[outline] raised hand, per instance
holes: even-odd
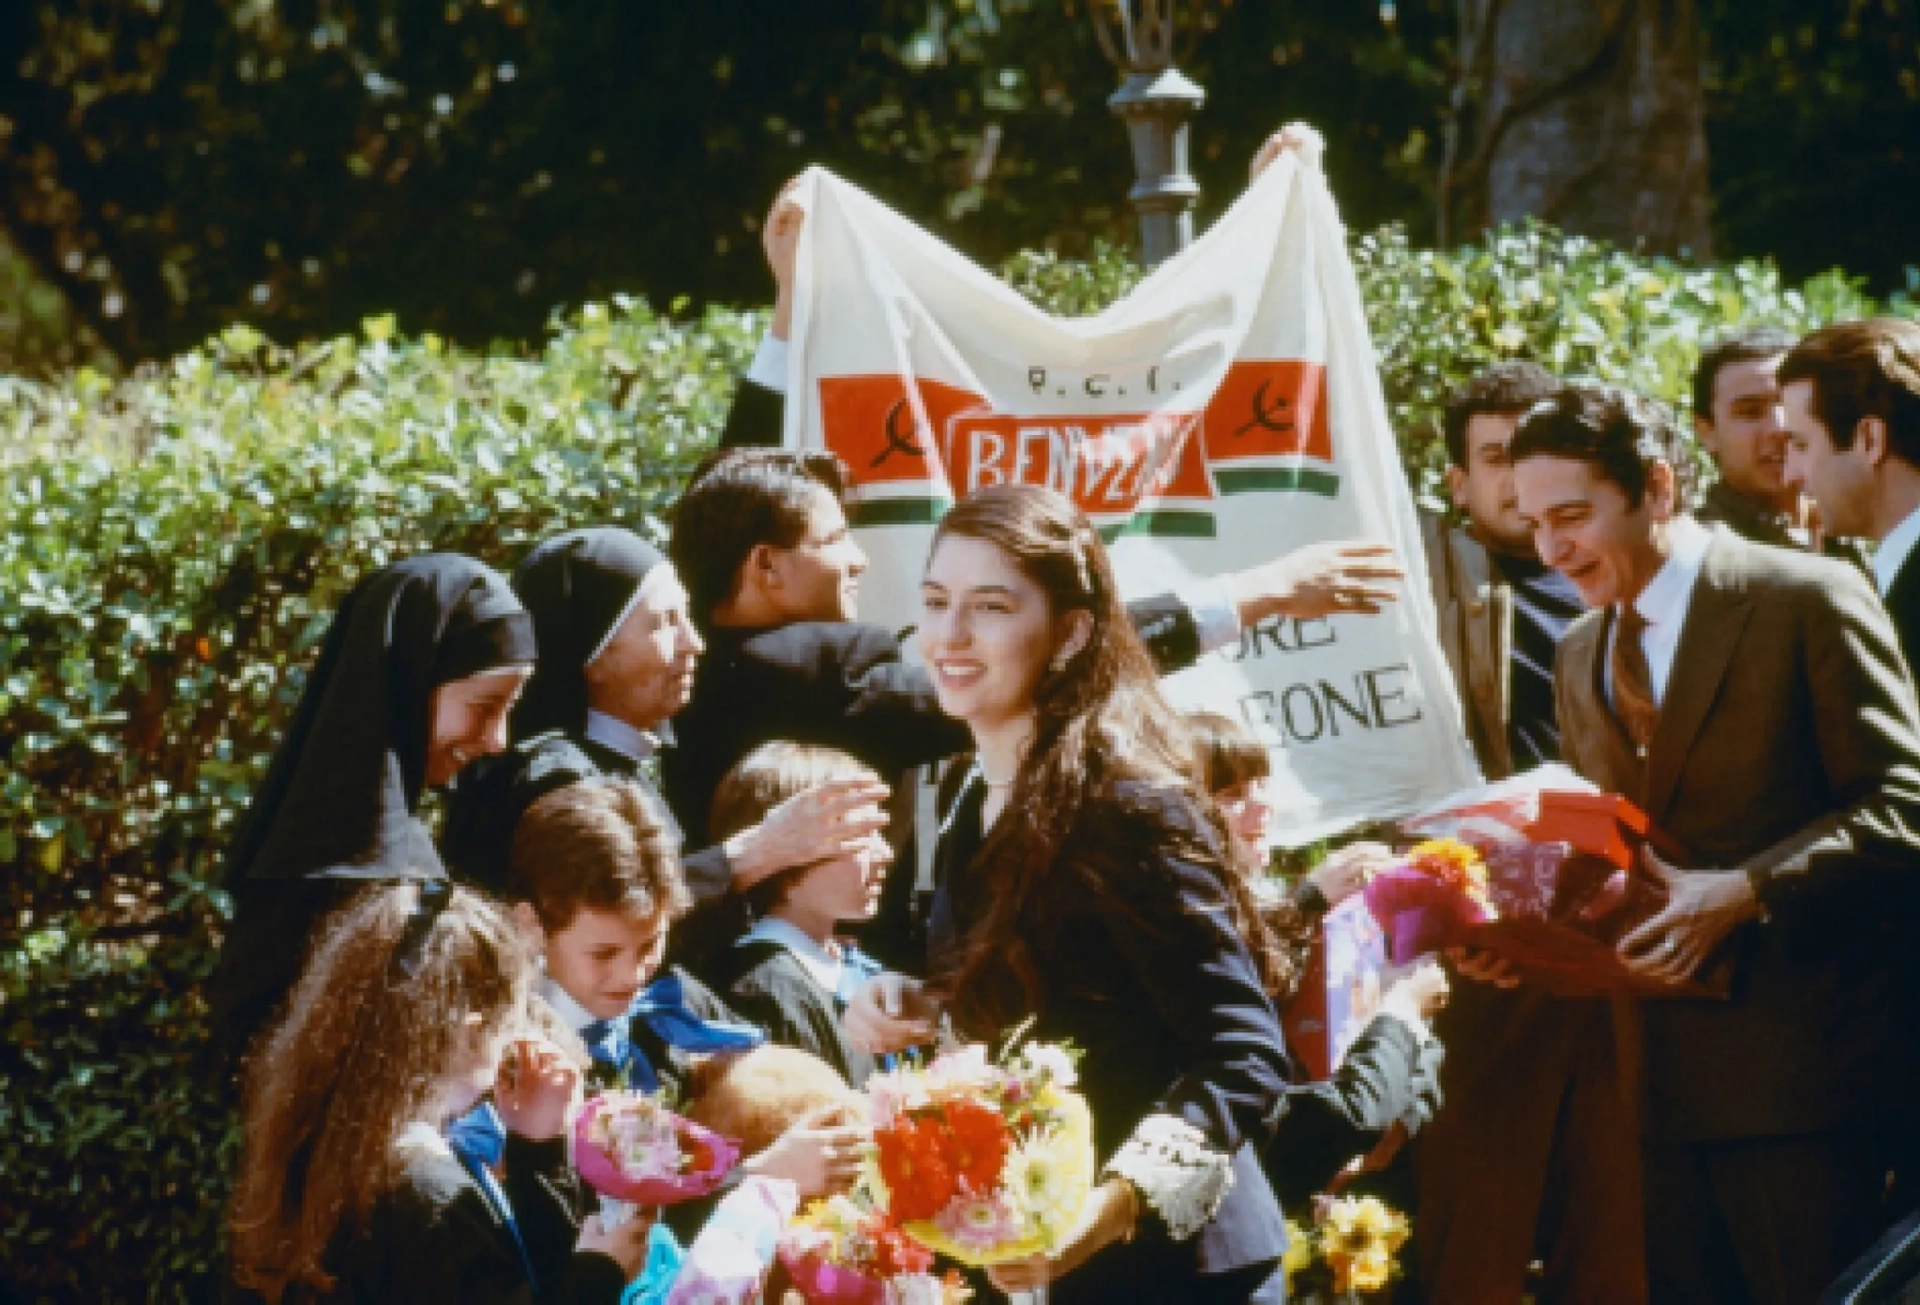
[[[533,1140],[551,1139],[563,1134],[569,1114],[578,1097],[581,1081],[580,1072],[555,1045],[542,1039],[524,1039],[511,1044],[496,1073],[495,1104],[508,1131]]]
[[[1294,122],[1286,125],[1268,137],[1257,150],[1250,165],[1249,182],[1254,181],[1286,151],[1295,151],[1309,168],[1320,169],[1325,146],[1324,139],[1316,129],[1304,122]]]
[[[1332,852],[1306,876],[1325,898],[1331,908],[1361,891],[1379,873],[1392,865],[1395,857],[1391,849],[1383,843],[1362,841],[1353,843]]]
[[[728,842],[727,849],[734,871],[734,886],[743,892],[779,870],[811,864],[856,851],[869,836],[886,826],[888,818],[880,806],[890,793],[887,786],[875,780],[856,778],[831,781],[797,794],[775,806],[757,826]]]
[[[1379,612],[1381,604],[1397,599],[1396,584],[1406,576],[1388,545],[1366,541],[1333,541],[1307,545],[1267,562],[1225,577],[1233,592],[1243,627],[1274,616],[1303,620],[1335,615],[1370,615]]]
[[[611,1230],[605,1228],[598,1214],[590,1215],[584,1220],[576,1244],[578,1250],[605,1253],[619,1264],[626,1279],[631,1282],[644,1269],[649,1255],[651,1229],[658,1216],[658,1209],[642,1208],[631,1218]]]
[[[793,196],[801,180],[797,177],[786,182],[778,193],[765,221],[762,232],[763,247],[776,284],[775,310],[770,332],[776,339],[787,340],[791,325],[793,284],[799,237],[806,211]]]

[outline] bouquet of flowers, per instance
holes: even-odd
[[[1439,838],[1416,844],[1397,865],[1377,875],[1365,888],[1366,906],[1388,936],[1392,962],[1404,966],[1420,954],[1459,942],[1467,928],[1495,919],[1499,916],[1488,890],[1487,869],[1477,849],[1453,838]]]
[[[906,1235],[889,1217],[850,1196],[840,1195],[812,1202],[788,1226],[778,1252],[792,1289],[808,1305],[958,1305],[971,1295],[954,1273],[942,1278],[931,1274],[933,1254]]]
[[[581,1177],[601,1195],[603,1223],[611,1227],[625,1221],[638,1206],[674,1204],[707,1195],[717,1188],[739,1157],[736,1144],[667,1110],[652,1096],[632,1091],[610,1091],[589,1100],[574,1122],[574,1164]]]
[[[1400,1270],[1396,1259],[1409,1234],[1409,1221],[1373,1196],[1322,1198],[1316,1202],[1314,1226],[1310,1232],[1288,1219],[1289,1248],[1282,1267],[1287,1275],[1289,1300],[1312,1301],[1354,1300],[1365,1294],[1383,1291]]]
[[[1501,958],[1528,983],[1561,997],[1621,993],[1652,997],[1726,997],[1731,985],[1731,957],[1723,950],[1688,981],[1649,980],[1630,971],[1615,949],[1622,938],[1665,906],[1668,888],[1640,863],[1643,844],[1669,860],[1685,863],[1686,851],[1675,846],[1634,805],[1618,795],[1603,793],[1557,764],[1456,795],[1402,823],[1407,832],[1445,843],[1457,838],[1480,849],[1484,859],[1485,894],[1498,910],[1479,922],[1453,921],[1446,941],[1484,950]]]
[[[874,1076],[867,1084],[875,1144],[864,1181],[873,1203],[917,1243],[971,1266],[982,1267],[1054,1251],[1075,1228],[1092,1186],[1094,1166],[1091,1120],[1083,1097],[1071,1090],[1077,1080],[1072,1052],[1058,1045],[1029,1044],[993,1063],[978,1044],[943,1054],[924,1067],[913,1066]]]

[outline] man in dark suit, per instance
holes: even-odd
[[[1874,578],[1899,632],[1910,665],[1920,665],[1920,562],[1912,561],[1915,544],[1920,541],[1920,322],[1878,318],[1835,324],[1813,333],[1789,351],[1778,372],[1789,431],[1787,475],[1790,484],[1812,497],[1830,529],[1866,536],[1878,545],[1873,562]]]
[[[1698,444],[1712,459],[1718,474],[1694,515],[1702,524],[1722,524],[1752,542],[1816,552],[1868,569],[1868,554],[1861,539],[1835,533],[1809,509],[1809,501],[1786,476],[1788,438],[1777,371],[1795,338],[1775,327],[1749,327],[1721,337],[1703,348],[1692,379],[1693,427]]]
[[[1686,854],[1678,865],[1643,855],[1668,894],[1664,908],[1620,943],[1626,962],[1649,979],[1685,980],[1723,948],[1734,964],[1731,999],[1641,1002],[1643,1171],[1651,1299],[1680,1302],[1809,1302],[1880,1231],[1894,1120],[1919,1083],[1920,1058],[1898,1001],[1896,958],[1877,922],[1913,910],[1920,868],[1920,713],[1890,624],[1860,573],[1844,564],[1759,545],[1685,517],[1674,426],[1658,405],[1612,387],[1574,385],[1524,418],[1513,445],[1517,498],[1543,558],[1572,579],[1591,608],[1562,641],[1555,676],[1563,745],[1570,764],[1604,788],[1632,797]]]

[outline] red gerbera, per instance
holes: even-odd
[[[880,1222],[871,1230],[874,1247],[874,1267],[879,1277],[889,1278],[901,1275],[922,1273],[930,1269],[933,1259],[932,1254],[909,1238],[890,1222]]]
[[[1007,1126],[999,1113],[971,1101],[960,1100],[948,1103],[944,1111],[947,1136],[946,1159],[954,1173],[974,1194],[984,1194],[998,1187],[1009,1142]]]
[[[685,1170],[692,1173],[706,1173],[713,1167],[714,1157],[710,1147],[704,1140],[682,1133],[680,1139]]]
[[[943,1156],[935,1124],[907,1118],[875,1133],[881,1173],[890,1194],[889,1212],[898,1220],[932,1219],[952,1198],[956,1189],[956,1177]]]

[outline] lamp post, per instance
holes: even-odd
[[[1192,212],[1200,188],[1188,169],[1191,114],[1204,102],[1204,91],[1174,66],[1175,0],[1094,0],[1090,5],[1099,42],[1108,60],[1128,75],[1107,103],[1126,124],[1138,177],[1128,196],[1140,217],[1142,262],[1152,268],[1192,242]]]

